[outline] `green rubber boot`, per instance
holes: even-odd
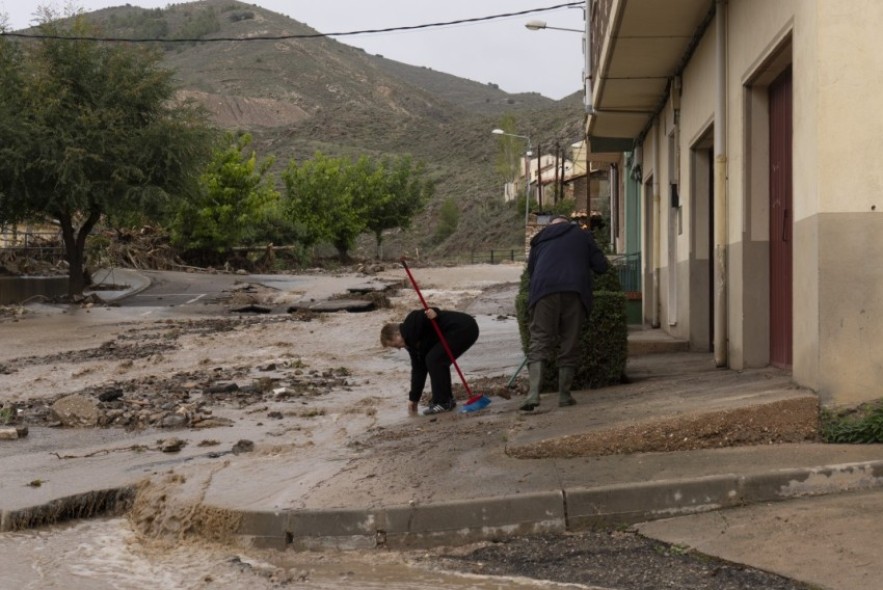
[[[532,411],[540,405],[540,389],[542,381],[543,365],[543,361],[535,361],[528,364],[529,378],[529,389],[528,396],[519,408],[522,411]]]
[[[565,407],[575,405],[576,401],[572,396],[570,391],[576,371],[574,367],[560,367],[558,379],[559,381],[559,407]]]

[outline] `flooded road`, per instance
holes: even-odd
[[[413,562],[403,554],[387,551],[364,553],[311,553],[244,551],[238,548],[189,541],[173,544],[141,538],[130,527],[126,518],[92,520],[38,530],[0,534],[0,588],[21,590],[65,589],[70,590],[258,590],[284,588],[315,590],[385,589],[390,590],[476,590],[589,588],[581,585],[551,583],[519,578],[480,576],[433,570]]]
[[[221,297],[239,277],[166,275],[152,277],[154,302],[149,289],[127,299],[123,306],[29,306],[27,316],[3,324],[4,335],[18,345],[0,350],[0,363],[7,365],[5,401],[20,403],[81,392],[93,395],[95,388],[113,385],[126,390],[126,400],[162,399],[149,386],[173,378],[186,383],[189,404],[202,400],[201,386],[229,378],[244,383],[271,376],[297,395],[240,400],[208,395],[212,417],[234,420],[236,428],[158,430],[113,428],[55,429],[33,423],[29,437],[1,447],[0,460],[4,473],[0,493],[9,509],[41,504],[80,491],[70,484],[85,481],[84,490],[120,486],[183,464],[215,450],[226,454],[241,437],[255,443],[254,461],[280,461],[293,482],[298,469],[306,473],[300,480],[305,487],[338,468],[350,441],[401,420],[416,420],[405,411],[409,365],[406,352],[381,349],[377,337],[382,323],[399,319],[419,304],[411,291],[392,295],[393,305],[374,314],[331,314],[277,321],[267,315],[261,322],[233,315],[222,306],[234,303]],[[190,540],[173,545],[147,538],[131,528],[127,518],[103,518],[19,532],[0,533],[0,590],[72,589],[77,590],[225,590],[285,588],[322,589],[469,589],[482,590],[575,587],[529,580],[469,575],[430,570],[423,555],[379,550],[361,553],[286,553],[254,551]],[[505,284],[510,291],[520,268],[481,267],[468,274],[461,269],[433,269],[416,269],[418,279],[434,305],[467,308],[481,322],[482,344],[463,359],[462,366],[468,377],[509,375],[521,360],[511,292],[494,291],[492,301],[478,300],[487,285]],[[366,283],[366,277],[273,278],[273,287],[259,303],[275,309],[302,297],[324,298]],[[345,383],[302,394],[295,386],[314,374],[332,383],[324,374],[330,370],[344,373]],[[193,444],[173,456],[158,455],[157,440],[174,434]],[[150,447],[149,452],[123,451],[136,445]],[[243,492],[243,506],[255,500]],[[402,278],[397,268],[386,279]],[[38,477],[42,486],[26,487]],[[160,411],[147,405],[146,413]]]

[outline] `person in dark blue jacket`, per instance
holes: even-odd
[[[431,322],[435,321],[449,347],[454,359],[458,358],[478,340],[479,328],[474,317],[465,313],[431,308],[411,311],[402,323],[390,323],[383,326],[380,339],[383,347],[405,348],[409,354],[411,362],[411,381],[408,408],[410,413],[415,413],[425,385],[427,374],[429,375],[432,394],[431,400],[423,415],[431,415],[451,411],[457,406],[453,396],[450,369],[452,362]]]
[[[555,359],[558,366],[559,406],[569,406],[576,403],[570,391],[579,361],[579,340],[582,327],[592,308],[593,274],[607,272],[608,261],[596,244],[591,233],[572,223],[565,216],[555,216],[550,224],[531,239],[527,270],[529,277],[528,303],[530,342],[528,350],[529,391],[527,397],[520,407],[521,411],[533,411],[540,403],[540,390],[545,362]]]

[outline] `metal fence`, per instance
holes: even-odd
[[[500,248],[496,248],[484,250],[475,250],[438,258],[433,257],[425,262],[431,262],[435,264],[450,265],[479,264],[496,264],[518,262],[522,262],[526,260],[524,248],[525,247]]]
[[[641,253],[634,253],[632,254],[622,255],[610,261],[613,267],[618,272],[621,285],[624,292],[640,292],[642,288],[641,273]]]
[[[0,259],[9,261],[20,260],[28,260],[54,264],[62,260],[64,253],[64,248],[58,231],[45,231],[23,230],[5,226],[0,228]]]

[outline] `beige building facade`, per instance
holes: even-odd
[[[774,365],[790,369],[797,384],[816,390],[826,403],[851,405],[883,397],[883,266],[877,262],[883,255],[883,175],[874,161],[883,154],[883,120],[878,111],[883,89],[883,1],[864,0],[588,0],[590,56],[587,61],[587,135],[594,151],[632,150],[641,193],[644,322],[690,342],[693,349],[713,351],[717,365],[737,369]]]

